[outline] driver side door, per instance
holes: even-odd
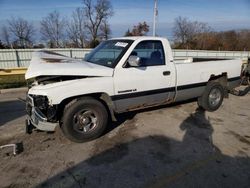
[[[131,54],[132,55],[140,57],[141,63],[140,67],[132,67],[128,65],[121,68],[115,69],[114,76],[114,82],[115,94],[112,98],[114,102],[116,107],[116,111],[120,112],[129,111],[137,109],[160,104],[164,103],[168,101],[171,90],[169,87],[171,83],[172,79],[170,68],[166,64],[164,49],[161,40],[144,40],[146,41],[139,42],[134,49]]]

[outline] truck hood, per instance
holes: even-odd
[[[29,68],[28,69],[25,75],[25,79],[36,78],[34,77],[43,76],[100,76],[111,77],[113,74],[113,69],[108,67],[103,66],[94,64],[81,60],[74,59],[60,54],[49,51],[41,50],[43,51],[39,51],[33,52],[32,57]]]

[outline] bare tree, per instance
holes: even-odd
[[[193,26],[191,22],[186,18],[179,17],[175,19],[175,21],[173,31],[174,35],[174,39],[176,43],[180,43],[181,46],[183,46],[192,38],[193,32]]]
[[[85,31],[86,33],[85,29],[84,14],[84,10],[81,8],[77,8],[72,14],[72,19],[69,24],[67,30],[68,37],[74,48],[75,47],[81,48],[85,47],[86,40]]]
[[[64,41],[63,41],[65,38],[65,32],[66,20],[60,16],[59,12],[55,11],[51,13],[49,13],[49,15],[47,17],[43,18],[41,22],[40,21],[41,26],[40,33],[41,31],[42,39],[46,41],[47,41],[50,47],[61,47]]]
[[[99,34],[102,39],[104,40],[108,40],[110,38],[111,32],[110,26],[107,21],[108,20],[104,20],[101,25],[100,28],[100,34]]]
[[[98,41],[98,35],[100,28],[101,23],[106,20],[113,15],[113,9],[111,4],[109,0],[97,0],[96,3],[92,3],[95,1],[91,0],[83,0],[84,9],[86,18],[86,28],[87,28],[91,38],[91,47],[94,47]]]
[[[207,33],[211,31],[211,29],[206,23],[200,22],[195,21],[195,22],[190,21],[186,18],[179,17],[175,19],[174,27],[173,30],[175,43],[179,45],[179,47],[186,48],[192,47],[192,45],[195,45],[196,41],[197,41],[195,37],[199,34],[202,33]]]
[[[5,49],[6,47],[2,42],[0,39],[0,49]]]
[[[174,35],[174,38],[176,42],[179,42],[183,44],[186,42],[186,39],[189,32],[188,27],[189,29],[189,24],[186,18],[179,17],[175,19],[173,31]]]
[[[215,32],[205,23],[195,21],[195,22],[190,21],[186,18],[178,17],[175,21],[174,34],[175,38],[175,42],[174,47],[177,48],[186,48],[204,50],[250,50],[250,30],[239,30],[235,31],[235,30],[219,32]]]
[[[5,26],[3,26],[2,29],[1,33],[3,42],[4,43],[5,43],[9,48],[11,44],[10,43],[10,35],[7,27]]]
[[[35,32],[34,26],[26,20],[25,20],[22,18],[16,18],[18,19],[13,18],[10,20],[8,20],[9,27],[7,32],[7,28],[6,30],[5,36],[9,41],[8,30],[12,36],[13,40],[13,42],[19,46],[24,48],[31,47],[33,42],[33,36]]]

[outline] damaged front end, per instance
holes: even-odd
[[[78,59],[74,59],[63,55],[52,52],[42,50],[33,52],[32,58],[28,70],[26,71],[25,78],[27,80],[29,87],[27,98],[27,102],[26,106],[28,115],[26,123],[27,131],[28,133],[34,128],[45,131],[54,131],[59,122],[61,115],[62,111],[59,107],[61,101],[54,101],[58,98],[57,95],[60,95],[60,92],[64,92],[59,88],[63,87],[66,93],[68,88],[70,88],[70,83],[74,83],[79,80],[80,82],[83,79],[93,77],[109,77],[113,76],[113,69],[111,68],[95,64]],[[66,99],[69,96],[65,96]],[[69,87],[64,87],[65,85]]]
[[[53,83],[61,82],[66,81],[75,80],[85,78],[88,76],[38,76],[40,77],[36,77],[31,83],[30,86],[37,85],[45,85]]]
[[[31,133],[34,128],[39,130],[46,131],[54,131],[57,125],[58,125],[57,112],[57,106],[55,105],[50,105],[47,96],[31,95],[27,94],[26,105],[26,109],[28,116],[26,122],[26,131],[27,133]]]
[[[26,122],[26,131],[27,133],[31,133],[33,129],[37,129],[43,131],[54,131],[56,127],[59,123],[60,109],[59,111],[58,106],[60,104],[51,104],[47,96],[39,94],[35,94],[31,92],[27,94],[26,101],[26,109],[28,116]],[[85,76],[40,76],[33,79],[28,80],[29,89],[31,89],[37,86],[43,86],[56,83],[68,81],[73,80],[77,80],[82,79],[87,77]]]

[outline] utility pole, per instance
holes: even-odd
[[[156,22],[158,14],[158,1],[156,0],[154,0],[154,13],[153,28],[153,36],[156,36]]]

